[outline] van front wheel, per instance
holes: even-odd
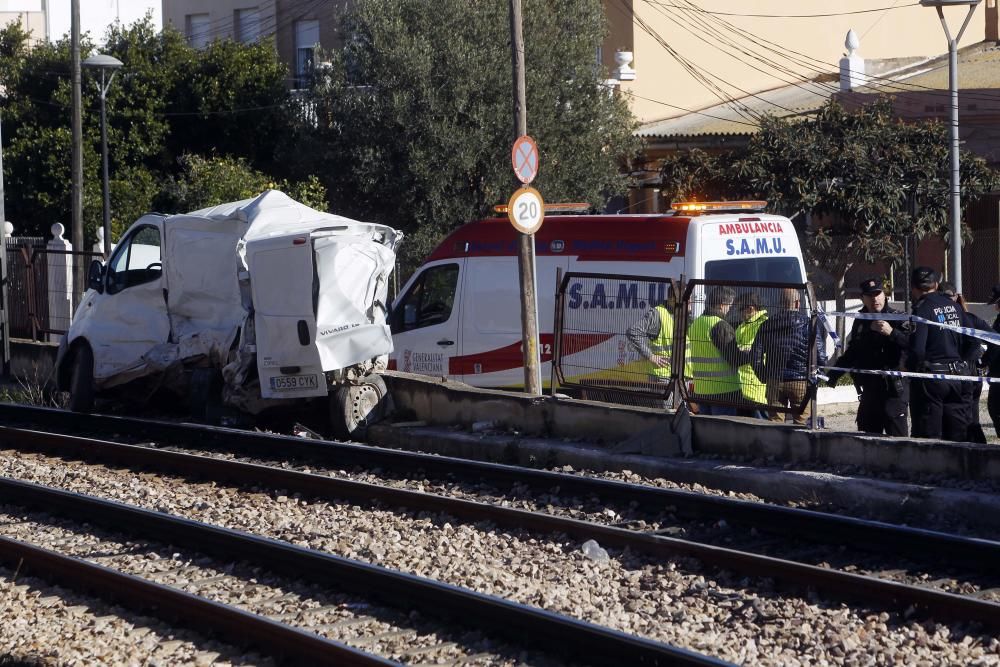
[[[339,387],[333,394],[330,401],[330,418],[334,437],[346,440],[364,440],[367,434],[368,427],[384,419],[390,413],[388,392],[383,379],[377,375],[368,376],[358,384]]]
[[[78,348],[73,356],[69,392],[68,408],[73,412],[88,413],[93,409],[95,391],[93,381],[93,353],[88,345],[84,344]]]

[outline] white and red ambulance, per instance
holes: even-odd
[[[543,380],[550,376],[557,271],[677,278],[804,283],[805,270],[797,234],[789,218],[761,213],[766,202],[705,202],[674,204],[667,214],[617,215],[547,215],[536,236],[538,318]],[[448,236],[406,283],[392,307],[391,322],[394,346],[389,369],[444,377],[481,387],[523,387],[523,361],[521,347],[520,292],[517,257],[519,236],[507,219],[498,217],[466,224]],[[577,285],[568,285],[566,308],[633,308],[637,319],[657,296],[641,294],[617,280],[604,291],[599,283],[585,296]],[[622,289],[631,296],[623,301],[613,297]]]

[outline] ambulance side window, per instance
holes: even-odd
[[[393,312],[391,326],[393,333],[412,330],[446,322],[450,319],[454,303],[458,280],[459,267],[456,263],[432,267],[424,271],[413,284]]]

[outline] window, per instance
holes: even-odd
[[[185,16],[185,21],[186,35],[188,42],[192,47],[200,49],[206,47],[210,40],[210,15],[207,13],[189,14]]]
[[[235,36],[236,41],[245,44],[256,42],[260,35],[260,14],[257,7],[237,9],[234,16]]]
[[[153,281],[159,279],[162,273],[160,233],[156,227],[145,226],[138,229],[117,247],[109,262],[107,272],[107,292],[113,294],[132,286]]]
[[[459,268],[457,264],[448,264],[430,268],[424,271],[413,284],[392,314],[391,326],[393,333],[417,329],[446,322],[451,318],[458,281]]]
[[[319,43],[319,20],[302,20],[295,23],[295,85],[299,88],[308,87],[309,81],[315,61],[315,50]]]
[[[798,260],[792,257],[781,258],[757,258],[735,259],[708,261],[705,266],[705,279],[727,281],[749,281],[795,283],[802,283],[803,279]]]

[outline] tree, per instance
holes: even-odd
[[[906,237],[949,236],[947,222],[950,181],[947,132],[942,123],[906,123],[895,118],[890,100],[884,97],[851,113],[832,100],[811,117],[802,120],[767,117],[744,149],[721,156],[712,162],[703,159],[673,160],[666,164],[662,177],[672,184],[697,175],[700,167],[710,182],[723,185],[732,198],[751,196],[769,200],[771,207],[799,221],[807,214],[824,222],[806,230],[806,250],[814,262],[832,275],[839,310],[844,306],[846,274],[854,264],[902,257]],[[983,159],[964,152],[962,158],[963,204],[967,204],[1000,185],[997,173],[987,167]],[[908,197],[916,197],[918,216],[909,215]]]
[[[412,268],[451,228],[487,213],[494,204],[506,203],[516,185],[509,158],[514,132],[507,1],[468,2],[464,0],[358,0],[343,17],[345,45],[318,74],[314,89],[317,125],[303,124],[295,153],[300,169],[319,175],[328,188],[335,210],[401,227],[408,235],[404,260]],[[541,0],[525,4],[524,22],[528,129],[541,149],[541,169],[535,185],[548,201],[585,201],[596,208],[626,187],[620,164],[635,151],[634,122],[624,100],[609,93],[594,59],[605,29],[602,3],[598,0]]]
[[[107,111],[113,237],[158,203],[171,200],[161,189],[174,186],[188,167],[182,156],[190,153],[236,160],[249,175],[261,169],[281,175],[275,156],[288,128],[288,92],[284,86],[286,71],[271,43],[245,45],[220,40],[202,51],[190,47],[181,34],[170,28],[157,32],[148,18],[129,26],[111,25],[103,51],[125,62],[108,92]],[[7,89],[3,121],[4,156],[7,179],[7,213],[21,234],[45,235],[53,221],[68,224],[70,213],[70,47],[67,40],[27,48],[28,35],[15,22],[0,31],[0,81]],[[92,72],[83,72],[84,223],[89,243],[102,219],[99,102]],[[80,45],[83,58],[94,52],[93,44],[85,37]],[[248,177],[247,183],[275,182],[275,176]]]
[[[195,155],[188,155],[181,159],[182,173],[170,178],[157,196],[156,205],[157,210],[191,211],[225,202],[236,201],[253,197],[268,189],[282,190],[291,197],[309,206],[322,210],[326,209],[326,191],[314,176],[301,182],[275,181],[269,176],[250,167],[248,161],[242,158],[205,158]]]

